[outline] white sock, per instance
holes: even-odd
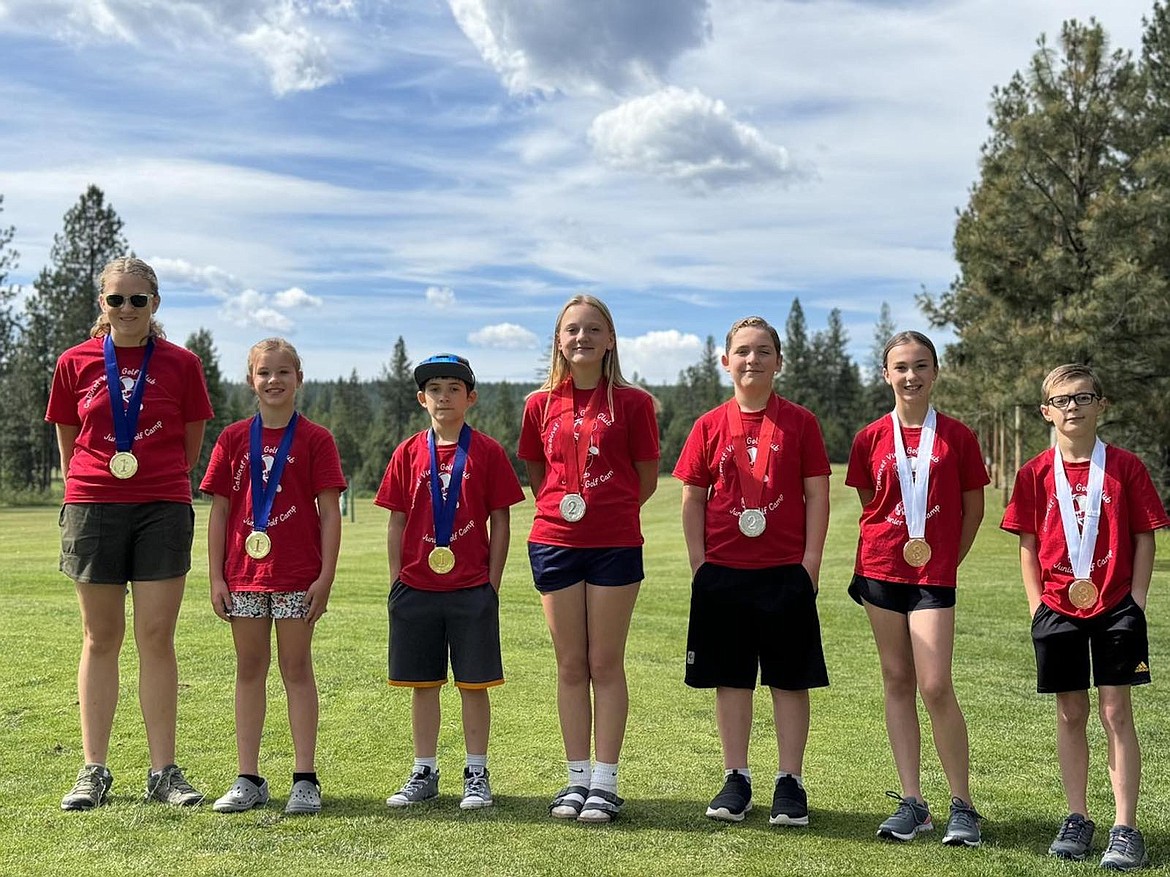
[[[590,759],[576,761],[572,760],[567,762],[568,774],[568,785],[589,787],[592,768]]]
[[[776,776],[777,781],[783,777],[790,776],[795,779],[799,787],[803,790],[804,786],[802,775],[779,771]]]
[[[466,756],[466,765],[471,773],[485,773],[487,764],[487,754],[477,755],[469,753]]]
[[[733,773],[738,773],[748,780],[749,784],[751,781],[751,773],[750,768],[744,767],[743,768],[725,769],[725,779]]]
[[[427,758],[415,757],[412,769],[412,773],[417,773],[421,772],[423,768],[429,768],[432,773],[437,771],[437,756]]]
[[[618,763],[611,764],[598,762],[593,766],[590,788],[602,789],[616,794],[617,790]]]

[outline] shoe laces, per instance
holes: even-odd
[[[473,772],[469,773],[465,781],[465,796],[473,795],[482,798],[486,799],[489,793],[489,787],[486,773]]]
[[[953,797],[951,801],[951,818],[956,820],[956,818],[973,821],[982,819],[982,815],[970,804],[957,797]]]
[[[405,794],[413,792],[425,786],[431,774],[419,771],[412,774],[402,788],[401,793]]]
[[[1087,820],[1075,818],[1071,816],[1064,820],[1058,833],[1057,840],[1060,841],[1081,840],[1087,831],[1088,825]],[[1110,844],[1112,847],[1113,835],[1111,832]]]
[[[1132,843],[1136,847],[1139,835],[1136,830],[1126,826],[1116,826],[1110,832],[1107,853],[1117,853],[1128,856],[1131,852],[1130,847]]]
[[[925,803],[920,804],[915,800],[904,797],[893,791],[887,791],[885,795],[898,801],[899,804],[894,813],[894,817],[907,816],[918,822],[917,809],[926,809]]]
[[[184,795],[198,793],[185,778],[180,767],[176,766],[170,766],[160,771],[154,789],[163,788]]]
[[[104,787],[104,778],[99,768],[83,768],[79,773],[72,794],[80,794],[89,797],[94,797],[101,793]]]

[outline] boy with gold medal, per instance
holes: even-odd
[[[448,656],[461,699],[467,756],[461,809],[479,809],[493,803],[486,765],[490,711],[488,688],[504,683],[500,646],[498,593],[509,545],[509,507],[523,499],[522,488],[500,443],[466,425],[466,412],[476,400],[475,377],[466,358],[445,354],[426,359],[415,368],[418,402],[429,413],[432,427],[407,439],[393,453],[374,502],[390,511],[387,543],[391,585],[389,595],[389,685],[412,688],[413,769],[403,787],[385,800],[390,808],[406,807],[438,796],[437,750],[440,721],[440,688],[447,682]]]
[[[1150,683],[1145,605],[1153,569],[1155,548],[1154,531],[1170,523],[1144,464],[1132,453],[1101,441],[1096,426],[1105,404],[1101,383],[1090,367],[1069,363],[1052,370],[1043,383],[1041,413],[1055,428],[1056,444],[1021,467],[1000,527],[1019,536],[1022,576],[1032,618],[1031,631],[1036,656],[1038,692],[1057,695],[1057,752],[1069,811],[1048,851],[1054,857],[1078,860],[1090,855],[1095,825],[1088,815],[1087,794],[1089,755],[1087,736],[1090,672],[1098,691],[1102,723],[1108,741],[1110,777],[1116,812],[1101,866],[1115,871],[1139,868],[1148,863],[1144,840],[1135,823],[1142,761],[1133,719],[1132,686]]]

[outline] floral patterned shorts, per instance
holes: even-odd
[[[232,603],[229,616],[245,618],[301,619],[307,616],[305,600],[308,591],[293,591],[289,592],[235,592],[231,593]]]

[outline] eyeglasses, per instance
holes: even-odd
[[[110,308],[120,308],[128,298],[131,305],[135,308],[144,308],[149,305],[151,296],[144,294],[133,294],[127,297],[121,294],[108,294],[104,296],[105,304]]]
[[[1091,404],[1102,397],[1097,394],[1089,392],[1083,392],[1070,395],[1059,395],[1053,396],[1047,399],[1044,404],[1061,409],[1069,407],[1070,403],[1074,403],[1079,407],[1087,406]]]

